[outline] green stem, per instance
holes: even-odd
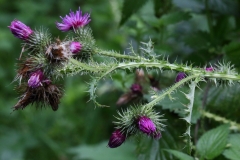
[[[121,54],[111,51],[106,51],[98,49],[96,49],[98,50],[94,51],[100,55],[111,57],[113,57],[119,59],[123,59],[134,60],[138,60],[142,61],[142,60],[146,61],[150,61],[149,60],[140,56],[136,56],[126,55]]]
[[[199,68],[194,68],[186,66],[174,64],[170,64],[170,63],[166,61],[149,62],[142,61],[144,62],[132,62],[120,63],[113,66],[106,66],[100,67],[102,66],[97,66],[97,67],[90,64],[83,63],[74,59],[70,59],[72,58],[68,59],[74,64],[78,66],[82,69],[92,72],[107,71],[111,69],[111,71],[113,71],[117,69],[121,69],[140,68],[140,67],[147,68],[159,68],[159,70],[167,69],[169,70],[173,70],[181,72],[190,73],[195,75],[199,75],[203,77],[210,78],[217,78],[229,80],[235,80],[240,81],[240,75],[231,75],[223,73],[215,72],[207,72],[203,69]]]
[[[166,95],[170,95],[172,92],[185,83],[195,78],[199,77],[199,75],[191,75],[193,76],[189,76],[176,83],[170,88],[166,91],[165,91],[160,95],[156,97],[158,98],[156,98],[146,105],[144,106],[145,110],[147,108],[152,108],[154,106],[160,101],[165,98]]]
[[[231,125],[230,129],[235,130],[239,130],[240,132],[240,124],[237,123],[233,121],[229,120],[225,118],[211,113],[203,110],[201,110],[201,112],[202,116],[206,117],[210,119],[212,119],[216,121],[224,123],[229,124]]]

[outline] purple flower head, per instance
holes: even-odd
[[[152,120],[149,118],[145,116],[143,116],[139,118],[138,121],[138,126],[139,128],[142,132],[147,134],[148,135],[149,135],[155,132],[156,131],[156,127]]]
[[[20,21],[16,20],[12,21],[10,26],[8,26],[10,29],[13,35],[18,38],[23,40],[27,40],[29,37],[33,32],[30,27],[26,26],[25,24]]]
[[[77,53],[81,50],[82,46],[79,42],[71,42],[70,47],[70,51],[73,53]]]
[[[159,140],[162,136],[160,131],[156,131],[153,135],[153,138],[157,140]]]
[[[61,20],[62,18],[62,23],[58,23],[58,21],[56,24],[58,29],[64,32],[71,30],[74,30],[80,27],[82,27],[88,24],[88,23],[92,20],[88,18],[90,18],[90,14],[88,13],[84,13],[86,14],[82,15],[82,11],[81,11],[79,6],[79,10],[75,13],[71,11],[70,11],[69,15],[66,15],[63,19],[60,15]]]
[[[142,86],[139,84],[133,84],[131,87],[131,91],[134,93],[140,94],[139,93],[141,94],[142,92]]]
[[[36,88],[40,86],[40,84],[41,86],[44,79],[44,76],[42,71],[41,70],[41,69],[38,70],[32,73],[28,81],[28,86],[32,88]]]
[[[126,136],[123,134],[122,133],[119,129],[118,129],[114,131],[111,136],[109,140],[108,145],[110,148],[114,148],[118,147],[126,140]]]
[[[183,72],[179,72],[177,75],[176,80],[175,78],[175,82],[179,82],[180,81],[186,77],[186,74]]]
[[[214,70],[213,67],[209,67],[205,69],[207,72],[212,72]]]

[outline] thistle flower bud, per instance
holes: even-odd
[[[139,84],[133,84],[131,87],[131,89],[132,93],[141,94],[142,94],[142,86]]]
[[[10,26],[8,26],[10,29],[13,35],[18,38],[23,40],[27,40],[33,32],[30,27],[26,26],[25,24],[20,21],[16,20],[15,20],[13,21],[12,21]]]
[[[212,72],[214,70],[213,67],[209,67],[205,69],[207,72]]]
[[[44,80],[44,76],[42,71],[41,70],[41,69],[38,70],[32,73],[28,81],[28,86],[32,88],[36,88],[40,86],[41,84],[42,86],[42,81]]]
[[[156,126],[155,125],[151,119],[145,116],[140,116],[142,117],[138,118],[138,126],[141,131],[146,134],[149,135],[153,134],[156,130]]]
[[[110,148],[114,148],[118,147],[126,140],[126,136],[118,129],[114,131],[111,136],[109,140],[108,145]]]
[[[176,77],[175,82],[179,82],[180,81],[186,77],[186,74],[183,72],[179,72]]]
[[[79,6],[79,10],[75,13],[71,11],[70,11],[69,15],[66,15],[63,19],[60,15],[61,20],[62,18],[62,23],[58,23],[58,21],[56,24],[58,29],[64,32],[71,30],[74,30],[80,27],[83,27],[89,23],[92,20],[88,18],[90,18],[90,14],[88,13],[84,13],[86,14],[82,15],[82,11],[81,11]]]
[[[77,53],[81,50],[82,46],[79,42],[71,42],[70,47],[70,51],[73,53]]]

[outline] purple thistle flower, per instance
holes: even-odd
[[[176,77],[175,82],[179,82],[180,81],[186,77],[186,74],[183,72],[179,72]]]
[[[29,37],[33,32],[30,27],[26,26],[25,24],[20,21],[16,20],[12,21],[10,26],[8,26],[10,29],[13,35],[18,38],[23,40],[27,40]]]
[[[111,136],[109,140],[108,145],[110,148],[114,148],[118,147],[126,140],[126,136],[123,134],[122,133],[119,129],[118,129],[114,131]]]
[[[62,23],[58,23],[58,21],[56,24],[58,29],[64,32],[71,30],[74,30],[80,27],[82,27],[88,24],[88,23],[92,20],[88,18],[90,18],[90,14],[88,13],[84,13],[86,14],[82,15],[82,11],[80,10],[80,6],[78,11],[76,11],[76,15],[74,12],[70,11],[69,15],[66,15],[63,19],[60,15],[61,20],[62,18]]]
[[[77,53],[81,50],[82,46],[79,42],[71,42],[70,47],[70,51],[73,53]]]
[[[209,67],[205,69],[207,72],[212,72],[214,70],[213,67]]]
[[[149,135],[155,132],[156,131],[156,127],[152,120],[149,118],[145,116],[143,116],[139,118],[138,121],[138,126],[139,128],[142,132],[147,134],[148,135]]]
[[[28,81],[28,86],[32,88],[36,88],[40,86],[40,84],[41,86],[44,79],[44,76],[42,71],[41,70],[41,69],[38,70],[32,73]]]
[[[131,87],[131,89],[132,93],[136,93],[139,94],[140,93],[141,95],[142,91],[142,86],[139,84],[133,84]]]

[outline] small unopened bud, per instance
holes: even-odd
[[[141,94],[142,94],[142,86],[138,84],[133,84],[131,87],[131,89],[132,93]]]
[[[155,125],[151,119],[145,116],[143,116],[139,118],[138,121],[138,126],[141,131],[146,134],[149,135],[153,134],[156,130],[156,126]]]
[[[179,72],[176,77],[175,82],[179,82],[180,81],[186,77],[186,74],[183,72]]]
[[[33,32],[30,27],[26,26],[25,24],[20,21],[16,20],[15,20],[13,21],[12,21],[10,26],[8,26],[10,29],[13,35],[18,38],[23,40],[27,40]]]
[[[205,69],[207,72],[212,72],[214,70],[213,67],[209,67]]]
[[[44,77],[43,73],[40,69],[32,73],[28,81],[28,86],[32,88],[36,88],[40,86],[41,84],[42,86],[42,82],[44,78]]]
[[[118,129],[114,131],[111,136],[109,140],[108,145],[110,148],[114,148],[118,147],[126,140],[126,136]]]
[[[80,43],[78,42],[71,42],[70,47],[70,51],[73,53],[78,53],[80,51],[82,47]]]

